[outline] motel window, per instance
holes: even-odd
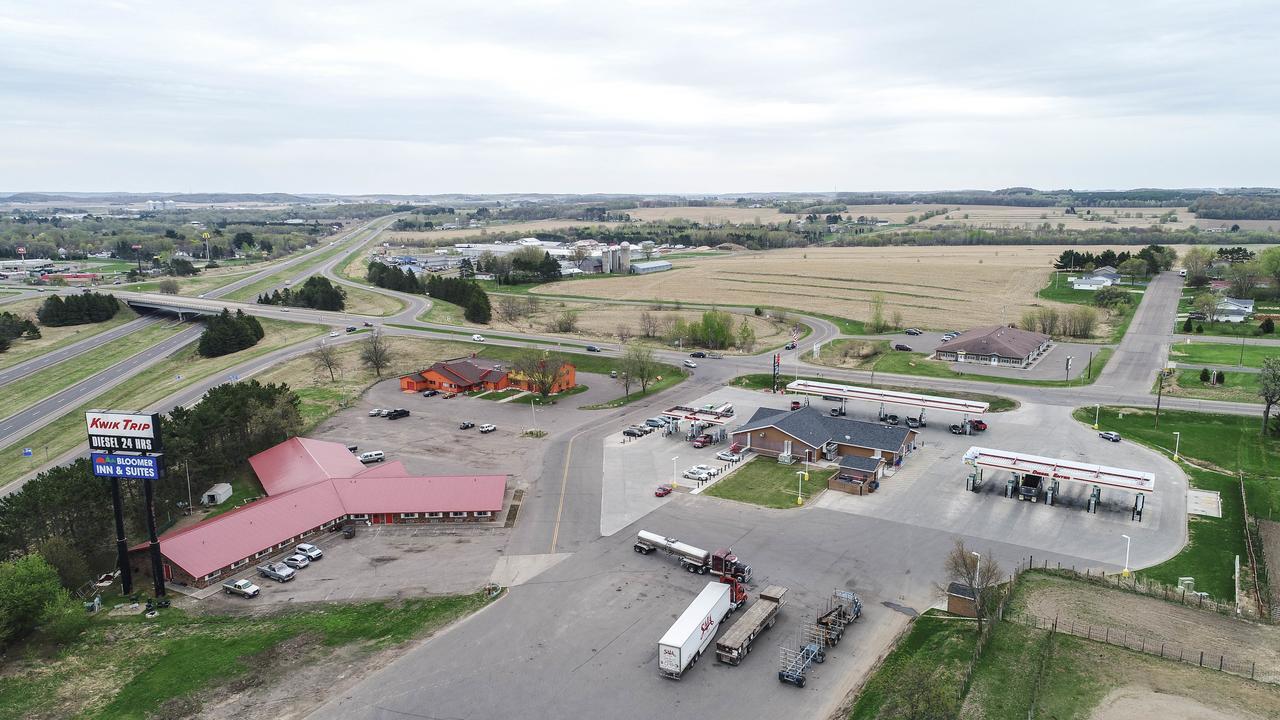
[[[478,511],[472,514],[476,517],[490,517],[493,513],[490,511]]]
[[[443,512],[429,512],[427,514],[428,518],[443,518]]]
[[[214,579],[218,577],[221,573],[220,572],[216,572],[205,576],[201,579],[204,581],[209,581]]]
[[[461,518],[466,517],[467,513],[465,512],[454,511],[449,513],[450,518]]]
[[[349,516],[351,520],[367,520],[369,515],[365,514],[354,514]]]
[[[231,569],[235,569],[243,566],[248,563],[248,559],[246,558],[239,561],[233,563],[228,567]]]
[[[270,553],[270,548],[259,552],[254,555],[254,558],[260,558]]]
[[[401,513],[400,516],[401,519],[415,519],[419,518],[419,513]]]

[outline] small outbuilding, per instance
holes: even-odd
[[[207,506],[212,506],[220,504],[230,498],[233,491],[231,485],[227,483],[217,483],[207,490],[201,495],[201,504]]]
[[[977,618],[976,594],[973,588],[960,582],[951,582],[947,589],[947,612],[959,616],[973,618]]]

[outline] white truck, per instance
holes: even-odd
[[[731,576],[741,583],[749,582],[752,574],[750,566],[739,561],[731,548],[721,549],[710,552],[682,542],[675,538],[668,538],[653,532],[642,530],[637,533],[637,538],[633,546],[635,552],[647,555],[657,549],[661,549],[674,556],[678,556],[680,566],[689,572],[705,574],[709,572],[714,572],[722,576]]]
[[[692,666],[711,643],[724,620],[736,609],[746,602],[746,593],[740,584],[730,578],[728,583],[711,581],[699,594],[658,642],[658,669],[662,676],[679,680],[683,673]]]

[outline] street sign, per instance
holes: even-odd
[[[155,453],[163,450],[159,429],[160,414],[132,414],[101,412],[88,412],[85,417],[91,450],[110,451],[142,452]]]
[[[162,456],[120,455],[101,453],[91,453],[91,465],[95,476],[150,480],[158,480],[162,475]]]
[[[22,451],[23,457],[33,457],[33,449],[29,447],[24,447]]]

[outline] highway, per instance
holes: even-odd
[[[144,316],[112,329],[92,336],[66,346],[53,352],[43,354],[0,371],[0,387],[16,380],[124,337],[147,326],[161,322],[165,318]]]

